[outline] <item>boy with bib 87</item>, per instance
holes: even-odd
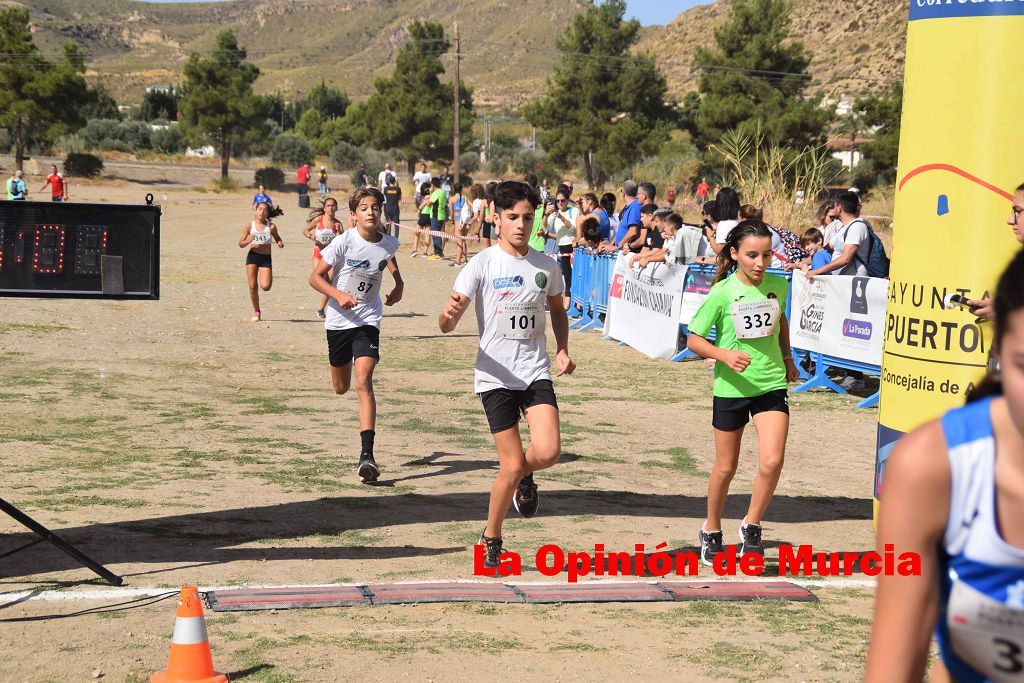
[[[349,199],[349,209],[355,221],[354,229],[347,230],[321,249],[320,257],[308,280],[313,288],[328,297],[325,322],[333,388],[337,394],[345,394],[352,384],[353,367],[358,398],[361,445],[358,473],[364,484],[376,481],[380,473],[373,452],[375,434],[376,406],[373,384],[373,372],[379,360],[379,328],[383,310],[380,293],[385,268],[391,272],[395,285],[383,303],[390,306],[400,302],[405,287],[395,258],[399,241],[381,231],[381,212],[385,200],[383,194],[374,187],[358,187]]]

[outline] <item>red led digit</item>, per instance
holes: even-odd
[[[62,227],[54,225],[42,225],[36,227],[34,236],[33,249],[33,272],[50,275],[62,273],[64,265],[65,231]]]

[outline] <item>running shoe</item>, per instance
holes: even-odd
[[[317,314],[320,319],[325,319],[325,310],[323,309],[317,309]]]
[[[501,537],[487,537],[482,532],[478,545],[484,546],[484,566],[491,568],[496,568],[499,563],[499,558],[502,552],[502,548],[503,542]]]
[[[441,257],[435,254],[431,254],[426,259],[434,261],[441,260]]]
[[[715,555],[724,551],[723,531],[707,532],[701,527],[698,537],[701,548],[700,551],[702,561],[705,565],[712,566]]]
[[[527,518],[533,517],[536,513],[539,507],[539,495],[537,487],[534,481],[532,473],[522,478],[518,485],[513,497],[513,502],[516,509],[522,517]]]
[[[410,258],[414,258],[418,257],[418,252],[414,251],[410,254]]]
[[[764,548],[762,544],[762,529],[761,525],[753,524],[746,524],[744,519],[739,528],[739,535],[742,545],[741,552],[741,556],[747,553],[755,553],[764,557]]]
[[[379,468],[372,454],[367,453],[363,453],[360,458],[358,469],[358,475],[363,483],[372,483],[376,481],[380,474]]]
[[[253,315],[250,319],[250,322],[259,322],[261,319],[261,314],[259,311],[255,311]]]

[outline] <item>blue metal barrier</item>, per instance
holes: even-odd
[[[814,373],[804,383],[793,389],[793,393],[800,393],[815,388],[824,387],[841,394],[848,394],[848,392],[838,384],[826,376],[826,369],[830,367],[858,371],[872,375],[879,376],[881,372],[880,366],[871,364],[848,360],[820,353],[809,353],[815,365]],[[877,405],[879,400],[880,392],[875,393],[859,402],[855,407],[859,409]]]
[[[575,252],[573,258],[572,292],[570,310],[570,316],[578,319],[570,325],[570,330],[590,322],[589,314],[591,305],[589,298],[591,289],[590,284],[590,278],[593,262],[592,255],[588,254],[582,249],[578,248]],[[578,309],[580,315],[574,315]]]

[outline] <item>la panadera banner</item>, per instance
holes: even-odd
[[[911,0],[907,38],[904,97],[894,220],[894,239],[883,360],[875,485],[876,510],[887,457],[899,436],[964,401],[965,393],[984,375],[993,335],[991,324],[979,322],[964,309],[945,310],[943,298],[954,291],[976,299],[988,294],[1018,246],[1005,222],[1012,202],[1012,192],[1024,179],[1024,85],[1024,48],[1024,0]]]

